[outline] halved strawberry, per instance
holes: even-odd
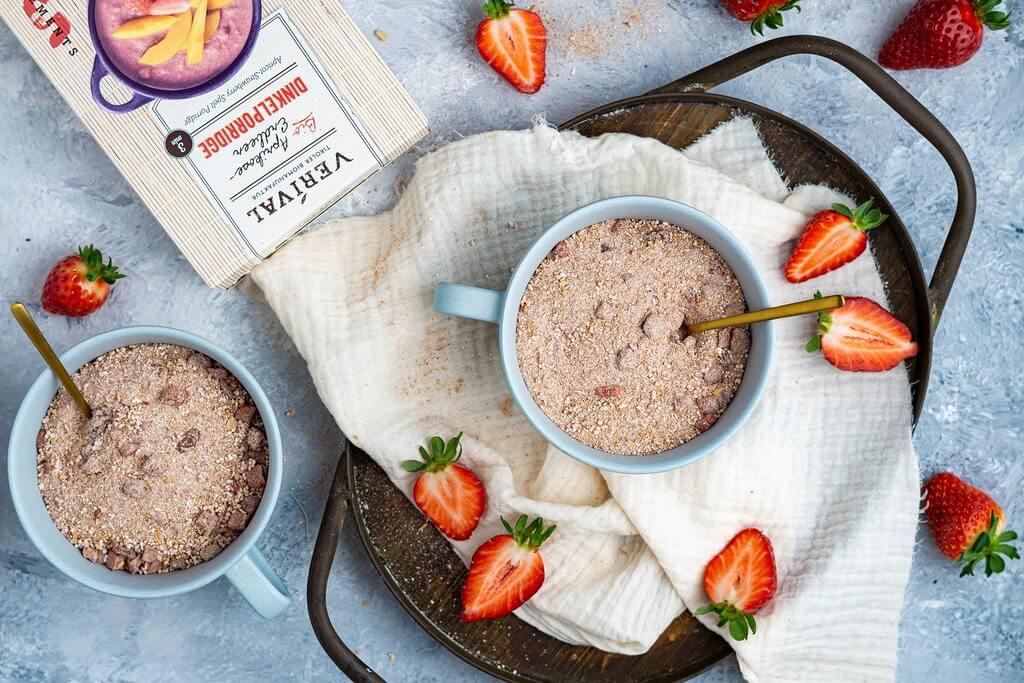
[[[840,308],[818,314],[819,322],[816,334],[805,346],[806,351],[815,352],[820,349],[830,363],[841,370],[857,372],[873,372],[889,370],[904,360],[917,355],[918,345],[912,340],[909,328],[874,301],[861,297],[846,297],[844,305]],[[815,298],[821,298],[821,292],[815,292]]]
[[[478,51],[486,62],[521,92],[532,93],[538,91],[545,81],[546,39],[546,29],[539,15],[533,11],[515,8],[512,3],[501,0],[487,0],[483,8],[487,16],[478,26],[476,40]]]
[[[865,251],[867,243],[866,231],[878,226],[889,217],[873,207],[873,199],[869,199],[852,211],[847,206],[837,203],[832,205],[832,210],[823,211],[812,216],[785,266],[785,275],[788,281],[798,283],[820,276],[852,261]]]
[[[737,533],[729,542],[706,566],[704,578],[705,590],[712,603],[697,609],[694,614],[700,615],[714,612],[719,616],[718,627],[728,625],[729,632],[733,639],[741,641],[756,632],[756,623],[752,615],[771,600],[777,590],[777,573],[771,541],[757,528],[746,528]]]
[[[443,534],[455,540],[467,540],[478,524],[484,510],[486,499],[484,487],[473,471],[455,462],[462,456],[461,433],[446,443],[439,437],[432,437],[428,443],[430,450],[419,448],[422,461],[408,460],[402,463],[402,468],[409,472],[422,472],[414,485],[413,494],[415,503]]]
[[[521,515],[514,529],[502,518],[502,523],[508,533],[496,536],[479,547],[472,557],[468,576],[461,593],[462,611],[462,620],[468,622],[505,616],[521,606],[537,592],[543,583],[545,575],[543,561],[538,549],[555,529],[555,525],[545,528],[543,519],[537,518],[527,525],[527,515]]]
[[[934,539],[941,552],[948,558],[965,564],[959,576],[972,575],[976,565],[984,559],[985,576],[1002,572],[1005,566],[1004,556],[1011,559],[1019,559],[1019,553],[1011,543],[1018,538],[1016,532],[1003,530],[1005,523],[1003,510],[988,494],[970,485],[952,473],[942,472],[932,477],[924,487],[926,509],[925,513]]]

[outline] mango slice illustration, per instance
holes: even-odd
[[[207,11],[210,12],[221,9],[233,3],[233,0],[208,0],[207,7]],[[198,8],[200,0],[190,0],[191,6],[194,10]]]
[[[206,19],[206,23],[204,31],[204,42],[208,42],[216,31],[219,25],[221,17],[221,12],[218,10],[208,12]],[[187,45],[187,40],[185,45],[183,45],[179,52],[185,52]]]
[[[193,16],[190,31],[187,38],[186,61],[187,64],[194,64],[198,63],[203,59],[203,55],[205,40],[204,36],[205,32],[206,19],[208,0],[200,0]]]
[[[221,17],[221,12],[218,10],[208,11],[206,19],[206,24],[203,37],[204,42],[208,41],[216,31],[219,25]]]
[[[175,55],[190,36],[190,30],[193,24],[191,12],[184,12],[174,17],[174,22],[163,39],[148,49],[138,60],[143,64],[153,66],[167,61]],[[200,36],[202,31],[202,27],[200,27]]]
[[[168,29],[177,21],[178,17],[171,15],[162,15],[160,16],[144,16],[126,22],[112,32],[112,37],[120,39],[131,39],[149,36],[162,32]]]

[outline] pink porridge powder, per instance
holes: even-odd
[[[46,415],[37,439],[38,482],[45,504],[58,529],[91,561],[104,564],[111,570],[145,574],[185,568],[214,558],[246,528],[262,497],[267,478],[268,447],[264,426],[250,396],[232,375],[203,354],[170,344],[140,344],[114,349],[80,368],[73,377],[94,410],[91,420],[84,419],[65,390],[60,389]]]
[[[710,428],[732,400],[743,376],[751,339],[746,326],[686,336],[680,329],[685,321],[702,321],[743,312],[746,300],[729,266],[707,242],[675,226],[654,220],[621,219],[602,222],[581,230],[557,245],[535,272],[522,299],[516,330],[517,359],[528,389],[540,408],[557,426],[581,442],[608,452],[627,455],[650,455],[676,447]]]

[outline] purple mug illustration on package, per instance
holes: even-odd
[[[225,83],[244,63],[256,40],[261,18],[260,0],[89,0],[89,30],[96,52],[91,79],[91,92],[94,100],[106,110],[115,113],[129,112],[155,99],[186,99],[209,91]],[[134,93],[126,103],[112,103],[100,90],[100,81],[109,74]]]

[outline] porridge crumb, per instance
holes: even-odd
[[[740,285],[726,262],[707,242],[674,225],[652,220],[620,219],[593,224],[558,243],[532,276],[520,305],[516,333],[517,354],[523,377],[538,406],[562,429],[581,442],[612,453],[644,456],[669,450],[711,428],[732,399],[742,379],[750,343],[749,329],[743,327],[685,336],[681,328],[686,321],[705,320],[743,312],[746,306]]]
[[[140,344],[114,349],[82,367],[73,376],[93,408],[93,419],[84,419],[65,390],[59,390],[46,415],[37,441],[38,481],[45,505],[59,530],[82,551],[84,558],[113,570],[144,574],[187,568],[216,556],[244,529],[263,494],[265,475],[257,460],[266,460],[266,441],[262,423],[248,394],[227,371],[205,355],[172,344]]]

